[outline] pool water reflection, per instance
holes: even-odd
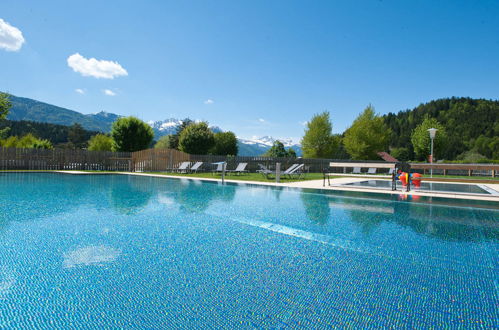
[[[189,180],[113,175],[12,174],[0,174],[0,317],[0,328],[47,327],[102,327],[153,328],[176,327],[375,327],[495,327],[498,319],[499,230],[497,209],[470,206],[459,200],[445,206],[436,199],[422,199],[417,202],[402,201],[396,197],[343,192],[325,194],[318,191],[231,184],[225,185]]]
[[[451,193],[476,194],[495,195],[499,195],[499,193],[483,185],[475,184],[450,183],[430,182],[421,182],[420,186],[415,186],[411,185],[411,190],[420,191],[448,192]],[[342,184],[346,186],[363,187],[372,188],[391,189],[392,182],[389,180],[365,180],[367,181],[362,181]],[[403,188],[400,182],[398,180],[397,185],[399,189]]]

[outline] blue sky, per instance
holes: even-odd
[[[394,112],[414,107],[423,102],[442,97],[457,96],[498,99],[499,90],[499,1],[184,1],[24,1],[1,0],[0,5],[0,20],[21,32],[24,42],[16,51],[15,36],[5,41],[0,35],[0,90],[88,113],[106,111],[124,115],[134,115],[146,120],[187,117],[205,120],[244,137],[268,135],[300,139],[304,129],[303,123],[316,113],[330,110],[334,132],[341,133],[370,102],[379,113]],[[87,61],[92,58],[111,62],[99,62],[97,68]]]

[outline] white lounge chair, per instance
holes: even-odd
[[[288,169],[281,173],[284,175],[287,175],[288,174],[292,171],[297,167],[300,165],[298,164],[295,164],[291,165]]]
[[[246,170],[247,164],[248,163],[239,163],[236,169],[227,171],[229,173],[233,173],[238,174],[248,172],[248,170]]]
[[[179,165],[180,166],[173,171],[175,171],[179,173],[185,173],[189,170],[190,162],[183,162]]]
[[[222,162],[218,162],[220,163],[213,163],[217,165],[215,170],[213,170],[213,174],[218,173],[222,173],[223,169],[223,167],[224,163]]]
[[[361,168],[359,167],[354,167],[352,173],[353,174],[361,174]]]
[[[296,165],[289,168],[289,169],[284,172],[283,171],[283,175],[287,175],[290,179],[294,175],[298,177],[300,177],[303,173],[304,164],[293,164]]]
[[[189,171],[192,173],[197,173],[198,169],[202,166],[203,162],[196,162],[190,169]]]
[[[260,173],[268,179],[271,174],[275,174],[275,172],[270,170],[265,166],[261,164],[258,164],[258,165],[260,168],[261,169],[256,171],[259,173]]]
[[[372,175],[376,174],[377,168],[369,168],[367,174],[372,174]]]

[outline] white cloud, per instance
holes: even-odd
[[[19,51],[25,41],[21,31],[17,28],[4,21],[3,19],[0,19],[0,48],[4,49],[8,51]]]
[[[300,123],[302,126],[306,126],[308,123],[308,121],[302,121],[304,122],[300,122]]]
[[[209,105],[214,103],[214,100],[210,99],[208,99],[204,101],[204,105],[205,104]]]
[[[260,118],[257,120],[261,123],[265,123],[266,121],[264,119]]]
[[[116,93],[109,89],[104,89],[103,92],[105,95],[110,96],[115,96],[116,94]]]
[[[85,95],[85,91],[82,89],[78,88],[74,90],[76,91],[74,92],[76,92],[83,95],[84,93]]]
[[[67,62],[68,66],[72,68],[76,72],[80,73],[84,76],[89,76],[97,78],[112,79],[116,77],[123,76],[127,76],[128,72],[117,62],[104,60],[98,60],[94,58],[87,59],[78,53],[76,53],[68,57]]]

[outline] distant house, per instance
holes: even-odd
[[[377,155],[385,161],[390,162],[398,162],[398,159],[395,158],[386,152],[378,152]]]

